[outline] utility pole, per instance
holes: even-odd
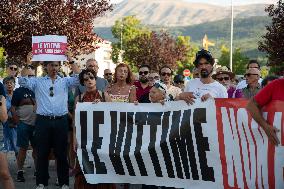
[[[230,68],[232,72],[233,70],[233,41],[234,25],[234,9],[233,0],[231,0],[231,33],[230,48]]]

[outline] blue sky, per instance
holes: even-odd
[[[234,2],[234,4],[239,5],[247,4],[262,3],[275,3],[279,0],[233,0]],[[215,4],[220,5],[230,5],[231,1],[232,0],[185,0],[183,1],[194,2],[198,2]],[[109,0],[113,3],[118,3],[124,0]]]

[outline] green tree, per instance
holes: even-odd
[[[198,51],[198,47],[192,44],[190,40],[191,40],[190,36],[178,36],[177,39],[177,44],[185,47],[186,49],[186,57],[181,61],[177,61],[177,73],[179,74],[183,74],[183,71],[186,69],[190,69],[191,71],[194,67],[194,65],[193,63],[195,59],[196,52]]]
[[[5,52],[4,48],[0,47],[0,77],[2,77],[2,79],[5,75],[6,74],[5,69],[5,59],[4,52]]]
[[[128,46],[132,48],[126,48],[123,57],[130,65],[133,68],[138,67],[143,64],[149,65],[153,71],[158,71],[162,66],[167,65],[173,69],[177,69],[177,61],[183,61],[186,56],[186,48],[184,45],[178,44],[177,40],[165,32],[151,32],[150,35],[146,34],[140,35],[128,42]]]
[[[111,30],[114,37],[117,41],[118,42],[113,43],[112,47],[113,49],[112,54],[112,58],[113,62],[117,63],[119,61],[119,57],[121,50],[129,49],[134,47],[130,47],[128,42],[139,36],[143,34],[150,34],[151,31],[141,23],[141,21],[134,16],[126,16],[120,20],[116,20],[114,25]]]
[[[233,53],[233,72],[238,75],[242,75],[245,74],[246,70],[246,66],[249,60],[249,58],[244,55],[241,51],[241,49],[237,48],[236,48]],[[222,66],[226,66],[229,67],[230,59],[230,52],[229,48],[227,48],[224,44],[221,48],[221,55],[218,61],[218,64]]]

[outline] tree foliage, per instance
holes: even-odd
[[[132,40],[128,42],[127,46],[132,48],[126,48],[123,57],[132,67],[138,67],[139,65],[146,64],[150,66],[154,71],[158,71],[161,67],[165,65],[169,66],[173,69],[177,69],[177,61],[182,61],[186,58],[186,53],[187,48],[183,45],[178,43],[176,39],[170,36],[168,33],[164,32],[156,33],[158,32],[152,32],[149,34],[143,34],[138,36]]]
[[[239,48],[238,48],[234,50],[233,55],[233,72],[238,75],[242,75],[245,74],[246,70],[246,66],[249,60],[249,58],[244,55]],[[229,67],[230,59],[230,49],[223,45],[221,48],[221,55],[218,61],[218,64],[222,66],[226,66]]]
[[[21,62],[31,50],[32,42],[31,37],[39,35],[66,35],[68,38],[68,43],[70,48],[74,55],[78,55],[80,53],[90,53],[96,49],[96,43],[99,38],[93,33],[93,19],[100,16],[112,8],[112,7],[108,0],[90,0],[86,1],[68,0],[0,0],[0,30],[2,34],[0,38],[0,44],[5,50],[8,56],[8,59],[12,59],[14,61]]]
[[[177,39],[177,44],[185,47],[186,49],[186,54],[184,60],[180,61],[177,61],[177,73],[179,74],[183,74],[183,71],[186,69],[190,69],[191,71],[194,67],[194,65],[193,63],[195,59],[195,56],[198,50],[199,50],[197,46],[196,46],[191,43],[191,39],[190,36],[178,36]]]
[[[259,42],[259,49],[264,52],[268,53],[268,58],[272,65],[278,66],[283,65],[284,61],[284,50],[283,52],[284,46],[284,2],[281,0],[279,0],[277,4],[275,5],[273,4],[267,7],[266,11],[271,19],[272,17],[272,21],[271,25],[267,26],[266,25],[267,32],[263,37],[262,35],[263,41]]]
[[[117,41],[113,43],[112,60],[117,63],[119,61],[119,57],[121,50],[129,49],[128,42],[139,36],[143,34],[150,34],[150,30],[142,24],[140,20],[138,19],[133,15],[134,16],[127,16],[123,18],[120,20],[116,20],[114,26],[110,29],[112,30],[112,34]]]

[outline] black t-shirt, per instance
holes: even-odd
[[[22,87],[18,88],[13,92],[12,102],[11,100],[12,107],[13,106],[18,107],[20,103],[23,99],[32,99],[34,103],[35,101],[35,94],[30,90],[26,88]]]

